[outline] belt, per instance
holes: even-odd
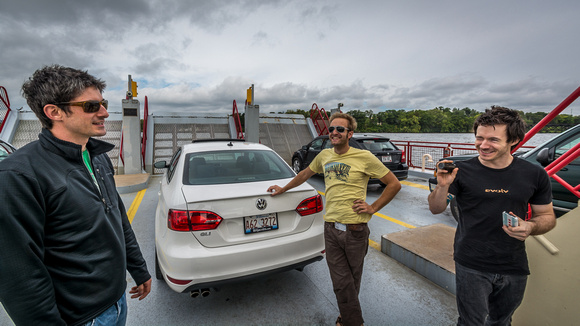
[[[367,223],[351,224],[344,224],[337,222],[326,222],[325,220],[325,223],[327,223],[340,230],[340,227],[343,225],[347,227],[345,228],[351,231],[360,231],[364,230],[364,225],[365,227]]]

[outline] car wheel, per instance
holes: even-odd
[[[297,173],[299,173],[301,170],[302,162],[300,158],[296,157],[293,159],[292,166],[293,170]]]
[[[450,201],[450,209],[453,216],[456,221],[457,223],[460,215],[459,210],[456,199],[454,196]]]
[[[159,265],[157,254],[156,250],[155,252],[155,275],[156,279],[161,280],[163,280],[163,276],[160,268]]]

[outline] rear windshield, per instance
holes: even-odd
[[[263,181],[294,177],[294,174],[290,167],[278,156],[274,152],[261,150],[251,151],[246,150],[242,151],[228,150],[224,151],[217,151],[193,153],[187,154],[185,160],[185,166],[183,182],[186,185],[207,185],[252,182]]]
[[[390,141],[383,139],[361,139],[356,141],[360,143],[362,147],[362,148],[366,149],[370,151],[385,151],[396,150],[397,148]]]

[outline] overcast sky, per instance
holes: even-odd
[[[21,84],[37,69],[45,65],[60,64],[86,70],[108,83],[104,96],[109,99],[111,111],[120,111],[129,73],[138,84],[138,99],[143,103],[147,95],[151,112],[231,113],[233,99],[242,113],[248,86],[255,85],[255,103],[259,104],[262,112],[277,112],[293,109],[309,110],[314,103],[328,110],[344,102],[343,110],[372,110],[376,113],[388,109],[430,109],[440,106],[482,110],[495,104],[525,111],[549,111],[580,86],[580,1],[505,0],[501,1],[365,0],[354,1],[264,0],[229,1],[209,0],[114,0],[92,1],[62,0],[0,0],[0,85],[7,89],[13,108],[28,107],[20,93]],[[580,115],[580,99],[564,112]]]

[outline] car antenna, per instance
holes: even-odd
[[[233,144],[231,140],[227,145],[227,146],[231,146],[229,147],[233,146]]]

